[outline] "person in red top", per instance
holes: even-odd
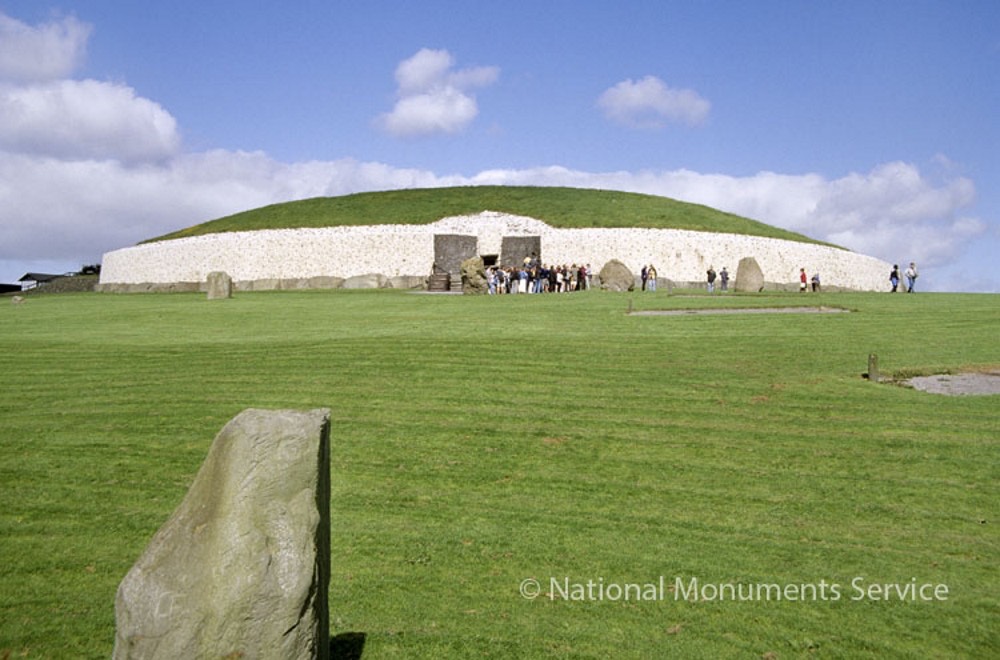
[[[804,292],[807,291],[807,275],[805,269],[801,267],[800,272],[800,292]]]

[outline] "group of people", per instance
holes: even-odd
[[[592,284],[592,274],[590,265],[551,265],[547,266],[540,264],[536,258],[528,258],[522,265],[503,268],[494,265],[486,271],[488,291],[489,295],[549,293],[577,291],[590,289]]]
[[[492,295],[565,292],[587,290],[592,287],[592,272],[589,264],[581,265],[542,265],[535,256],[525,259],[523,265],[504,268],[493,266],[487,269],[488,294]],[[707,291],[714,294],[718,280],[720,291],[727,291],[730,277],[726,267],[717,273],[711,265],[707,271]],[[810,289],[814,292],[819,292],[821,288],[820,274],[815,272],[809,279],[805,268],[801,268],[799,276],[799,292],[805,292]],[[654,265],[648,264],[641,268],[641,286],[643,291],[657,291],[657,272]],[[913,293],[918,273],[915,263],[911,262],[904,273],[908,293]],[[891,292],[898,292],[901,280],[898,265],[894,265],[890,274]]]
[[[707,290],[710,294],[715,292],[715,284],[718,279],[719,283],[719,287],[720,291],[728,291],[728,285],[730,277],[727,268],[723,267],[717,274],[712,265],[707,271]]]
[[[810,283],[812,292],[819,292],[821,288],[821,283],[819,273],[814,274],[810,280],[807,276],[805,268],[800,268],[800,274],[799,278],[800,282],[799,289],[800,292],[807,292]]]
[[[914,262],[910,262],[909,266],[904,273],[908,285],[906,290],[909,294],[914,292],[915,283],[918,276],[917,268]],[[891,291],[894,293],[898,291],[900,280],[899,266],[894,264],[889,278],[892,286]]]

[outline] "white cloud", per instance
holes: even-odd
[[[0,80],[24,82],[53,80],[67,76],[79,66],[85,56],[86,44],[92,29],[90,25],[81,22],[71,16],[33,27],[8,16],[0,10]]]
[[[597,102],[598,106],[609,119],[629,127],[659,129],[670,123],[681,123],[693,126],[701,124],[707,118],[711,104],[696,92],[688,89],[674,89],[669,87],[661,80],[654,76],[647,76],[639,81],[627,80],[618,83],[601,94]]]
[[[398,99],[392,111],[379,116],[376,120],[376,125],[389,134],[400,137],[411,137],[441,133],[458,133],[465,129],[478,114],[478,106],[474,96],[467,92],[471,88],[487,86],[495,82],[499,74],[499,69],[495,67],[475,67],[453,71],[454,59],[446,50],[422,49],[398,65],[395,75],[398,86],[397,94]]]
[[[427,48],[419,50],[416,54],[400,63],[397,67],[395,75],[398,86],[398,95],[404,97],[409,95],[422,93],[445,83],[448,71],[453,65],[454,59],[447,51],[426,49]]]
[[[99,261],[102,253],[195,224],[233,213],[283,201],[374,190],[460,184],[457,178],[440,177],[430,172],[348,160],[283,164],[259,152],[216,151],[179,155],[160,163],[133,165],[114,160],[62,160],[46,157],[0,152],[0,261],[50,260],[60,259],[79,264]]]
[[[9,151],[65,158],[121,159],[129,162],[161,159],[175,153],[179,146],[180,140],[174,118],[155,102],[139,97],[130,87],[91,80],[64,80],[25,86],[0,86],[0,148]]]
[[[135,91],[124,85],[88,80],[66,79],[83,60],[91,27],[71,17],[32,27],[0,13],[0,150],[21,154],[71,159],[114,159],[132,162],[160,160],[177,152],[180,142],[175,119],[159,105],[136,95]]]

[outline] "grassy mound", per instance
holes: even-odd
[[[273,205],[232,215],[177,231],[151,240],[156,241],[223,232],[312,227],[349,226],[381,224],[428,224],[444,217],[473,214],[489,210],[536,218],[558,228],[621,227],[666,228],[760,236],[815,243],[819,242],[802,235],[708,207],[656,196],[622,192],[555,187],[480,186],[424,189],[413,189],[364,193],[328,198],[316,198]]]

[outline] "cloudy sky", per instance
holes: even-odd
[[[27,271],[62,272],[100,261],[102,253],[219,216],[280,201],[383,189],[484,184],[560,185],[651,193],[718,207],[901,264],[917,261],[925,290],[1000,292],[1000,7],[995,0],[682,1],[666,0],[543,0],[479,3],[471,0],[238,2],[234,0],[0,0],[0,282],[14,282]]]

